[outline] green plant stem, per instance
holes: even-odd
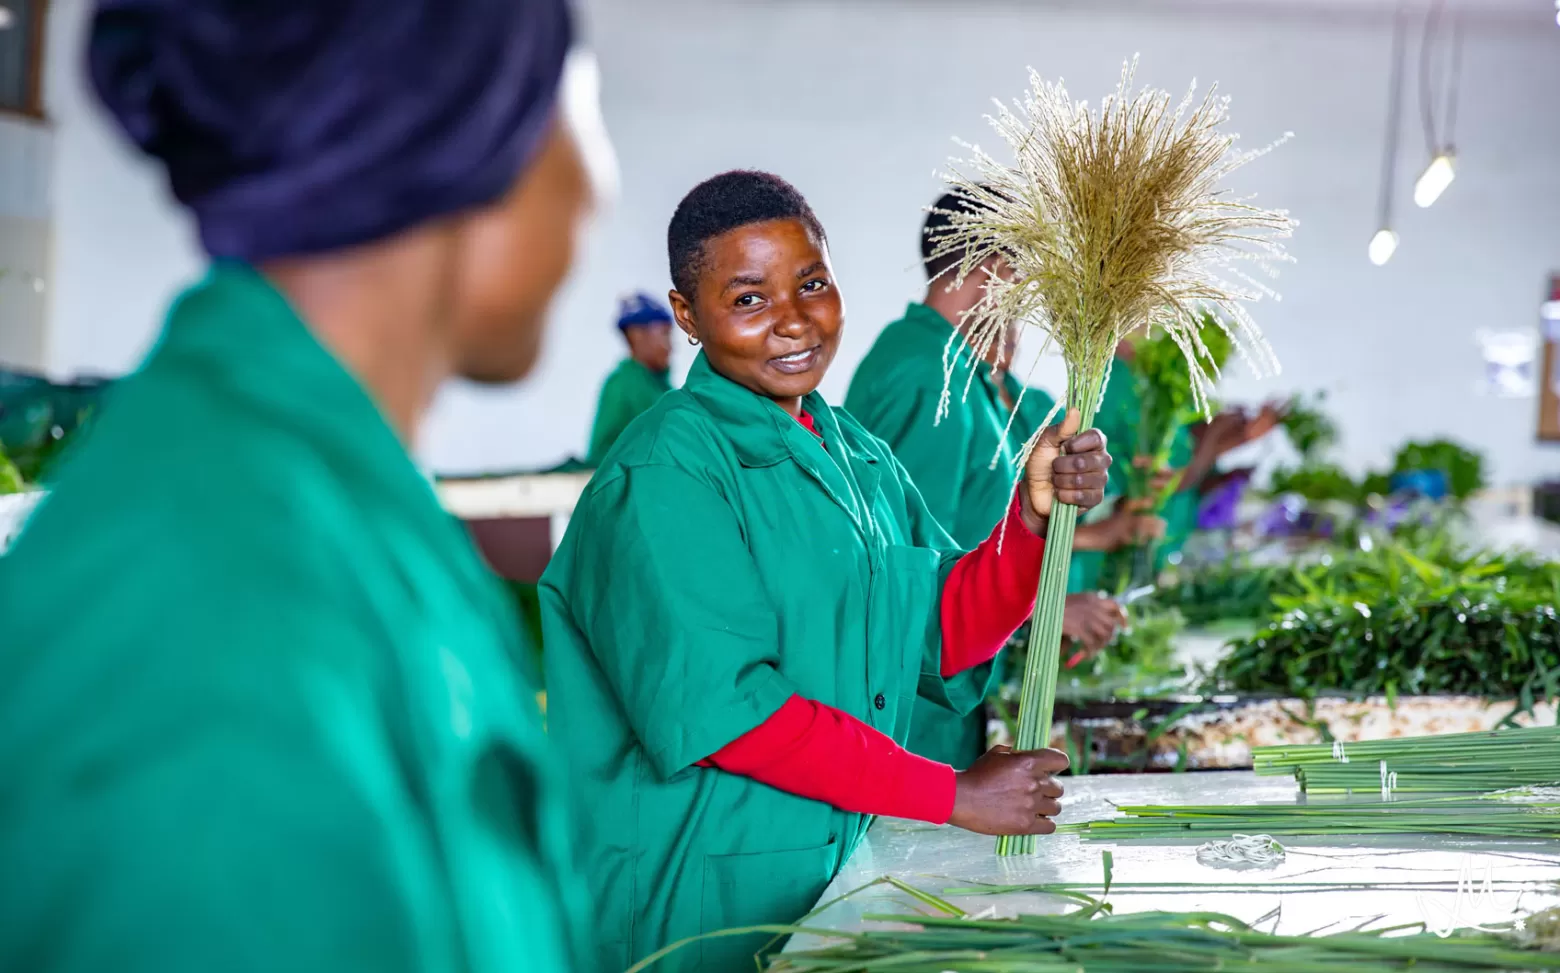
[[[1060,664],[1063,616],[1071,554],[1078,510],[1075,506],[1055,501],[1048,520],[1044,558],[1029,636],[1019,704],[1019,714],[1015,745],[1019,751],[1048,747]],[[1093,422],[1105,376],[1102,369],[1081,382],[1069,381],[1068,407],[1079,409],[1081,416],[1080,430],[1089,428]],[[1035,835],[999,836],[996,849],[999,855],[1034,854]]]

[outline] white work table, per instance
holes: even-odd
[[[1103,877],[1101,851],[1113,852],[1115,884],[1108,897],[1116,912],[1211,910],[1251,922],[1280,910],[1259,927],[1294,935],[1337,923],[1330,931],[1342,931],[1375,918],[1376,927],[1413,922],[1450,924],[1456,911],[1460,924],[1499,921],[1560,904],[1560,842],[1444,836],[1388,836],[1336,839],[1308,837],[1278,838],[1287,848],[1286,860],[1274,867],[1233,869],[1200,865],[1194,851],[1203,838],[1175,844],[1087,840],[1071,835],[1041,837],[1035,856],[998,858],[992,838],[955,829],[881,818],[819,900],[822,905],[888,874],[974,914],[1058,913],[1077,907],[1057,895],[1032,892],[943,896],[946,889],[978,885],[1023,885],[1065,882],[1099,883]],[[1258,777],[1249,771],[1202,773],[1068,777],[1061,821],[1085,821],[1113,816],[1112,804],[1205,804],[1295,800],[1296,786],[1288,777]],[[885,884],[826,907],[805,923],[812,928],[848,931],[862,928],[865,914],[914,914],[920,907],[911,897]],[[1451,883],[1445,890],[1360,888],[1307,891],[1296,888],[1230,891],[1226,889],[1139,890],[1122,882],[1271,883],[1310,881],[1384,884],[1435,881]],[[1487,897],[1464,895],[1459,907],[1455,883],[1467,872],[1480,884],[1488,873],[1495,882],[1532,882],[1525,890],[1497,884]],[[819,946],[819,938],[796,936],[787,952]]]

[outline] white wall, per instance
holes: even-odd
[[[45,336],[50,250],[50,191],[52,168],[52,134],[45,125],[34,121],[0,116],[0,365],[36,370],[46,367]]]
[[[621,352],[610,321],[616,296],[626,288],[666,289],[664,226],[677,200],[695,182],[725,168],[754,165],[781,173],[807,193],[827,228],[850,311],[848,335],[824,389],[837,399],[877,330],[920,290],[915,233],[955,134],[991,143],[981,118],[993,95],[1015,96],[1030,64],[1094,101],[1114,84],[1122,59],[1141,51],[1140,80],[1179,91],[1195,76],[1232,94],[1235,126],[1255,146],[1293,129],[1296,140],[1248,170],[1242,183],[1302,221],[1292,249],[1299,260],[1279,282],[1286,299],[1258,312],[1286,368],[1279,380],[1262,388],[1239,376],[1228,384],[1229,397],[1251,399],[1296,388],[1327,387],[1347,429],[1343,458],[1356,467],[1377,462],[1408,436],[1449,434],[1483,445],[1503,482],[1560,473],[1560,454],[1533,445],[1535,403],[1479,397],[1476,329],[1533,327],[1547,273],[1560,269],[1560,35],[1547,2],[1502,0],[1533,26],[1472,31],[1466,44],[1457,181],[1433,210],[1419,211],[1408,202],[1409,185],[1424,158],[1415,114],[1406,111],[1399,191],[1401,250],[1386,268],[1371,267],[1363,253],[1374,228],[1390,38],[1384,21],[1333,11],[1291,14],[1275,0],[1259,4],[1061,5],[1015,2],[825,2],[821,0],[596,0],[591,38],[603,64],[605,110],[623,165],[623,200],[602,226],[558,309],[542,365],[522,389],[496,392],[454,387],[442,398],[424,444],[428,461],[445,471],[539,466],[582,451],[599,382]],[[159,182],[110,140],[84,96],[76,58],[81,0],[58,0],[51,31],[48,100],[57,124],[55,295],[50,328],[51,362],[57,369],[128,367],[148,342],[172,288],[197,269],[187,225],[168,208]]]
[[[1299,261],[1278,282],[1285,300],[1257,310],[1285,367],[1281,377],[1264,388],[1239,375],[1226,386],[1230,397],[1253,399],[1287,389],[1325,387],[1345,421],[1344,459],[1355,466],[1378,462],[1408,436],[1446,434],[1483,444],[1503,481],[1560,472],[1560,453],[1534,446],[1535,403],[1479,397],[1478,328],[1533,328],[1547,273],[1560,265],[1560,32],[1543,4],[1533,5],[1532,30],[1484,31],[1467,38],[1459,128],[1460,178],[1433,209],[1420,212],[1407,198],[1425,150],[1415,114],[1405,112],[1398,196],[1400,252],[1385,269],[1368,264],[1364,248],[1375,226],[1391,34],[1384,20],[1334,15],[1237,16],[1233,4],[1164,11],[1053,9],[1037,4],[950,4],[611,0],[596,4],[596,43],[604,66],[604,108],[624,165],[624,198],[564,302],[540,371],[521,392],[500,396],[453,390],[443,403],[428,454],[446,469],[545,463],[582,447],[599,381],[620,352],[609,326],[614,295],[629,287],[665,288],[664,226],[679,196],[703,177],[732,166],[771,168],[806,192],[827,228],[849,311],[848,335],[824,389],[837,399],[876,332],[922,286],[915,262],[920,209],[939,191],[932,173],[954,150],[951,135],[992,143],[981,119],[993,95],[1017,96],[1030,64],[1093,101],[1112,87],[1124,58],[1141,51],[1140,80],[1180,92],[1190,80],[1217,81],[1233,98],[1233,121],[1249,145],[1261,145],[1291,129],[1297,139],[1247,170],[1242,182],[1301,221],[1292,249]]]
[[[45,72],[45,106],[54,130],[52,282],[48,336],[48,367],[57,374],[118,373],[133,367],[148,347],[174,293],[200,271],[201,261],[190,224],[171,202],[161,177],[150,164],[136,156],[110,127],[87,82],[82,51],[89,0],[55,0],[50,4]]]

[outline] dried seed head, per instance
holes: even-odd
[[[1031,88],[1012,108],[999,102],[991,124],[1011,149],[1013,162],[1002,162],[975,146],[943,178],[973,206],[947,212],[949,223],[934,235],[934,255],[963,254],[954,272],[959,283],[975,272],[989,275],[983,300],[964,320],[955,339],[983,356],[1015,321],[1041,328],[1068,367],[1068,403],[1082,406],[1087,395],[1100,395],[1117,342],[1138,328],[1162,328],[1189,359],[1197,407],[1207,410],[1209,352],[1198,332],[1205,312],[1213,311],[1244,361],[1259,375],[1277,371],[1278,363],[1244,305],[1277,294],[1258,278],[1276,276],[1276,265],[1290,259],[1282,243],[1295,225],[1285,212],[1257,207],[1248,199],[1231,196],[1224,183],[1229,174],[1269,150],[1237,152],[1235,135],[1223,131],[1229,101],[1210,93],[1195,101],[1195,85],[1176,106],[1164,90],[1132,90],[1136,59],[1126,64],[1117,90],[1095,112],[1031,70]],[[944,409],[950,396],[957,356],[952,341],[945,362]],[[989,270],[991,257],[1002,258],[996,271]]]

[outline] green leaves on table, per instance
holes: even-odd
[[[1218,622],[1264,618],[1271,614],[1273,595],[1300,590],[1293,579],[1294,569],[1288,565],[1254,565],[1235,557],[1225,561],[1214,562],[1193,570],[1181,570],[1154,593],[1153,600],[1158,607],[1176,609],[1190,626],[1201,627]]]
[[[1523,556],[1502,557],[1488,552],[1460,553],[1447,543],[1415,552],[1400,544],[1388,544],[1296,570],[1271,587],[1274,616],[1251,638],[1234,643],[1213,674],[1219,688],[1243,692],[1273,692],[1304,697],[1332,691],[1361,695],[1467,694],[1518,699],[1526,709],[1537,700],[1560,696],[1560,630],[1555,607],[1560,600],[1560,565]]]
[[[1074,703],[1117,698],[1149,698],[1184,687],[1187,672],[1175,659],[1175,638],[1185,629],[1185,621],[1177,610],[1141,602],[1129,608],[1129,623],[1103,651],[1073,669],[1064,671],[1058,683],[1057,699]]]
[[[1482,455],[1445,438],[1425,441],[1410,441],[1400,448],[1394,459],[1393,474],[1433,470],[1440,470],[1446,475],[1450,494],[1456,500],[1464,500],[1486,485]]]
[[[1291,443],[1299,454],[1304,465],[1318,461],[1338,441],[1338,429],[1334,420],[1323,408],[1326,398],[1326,392],[1318,392],[1309,397],[1296,394],[1289,402],[1280,423]]]

